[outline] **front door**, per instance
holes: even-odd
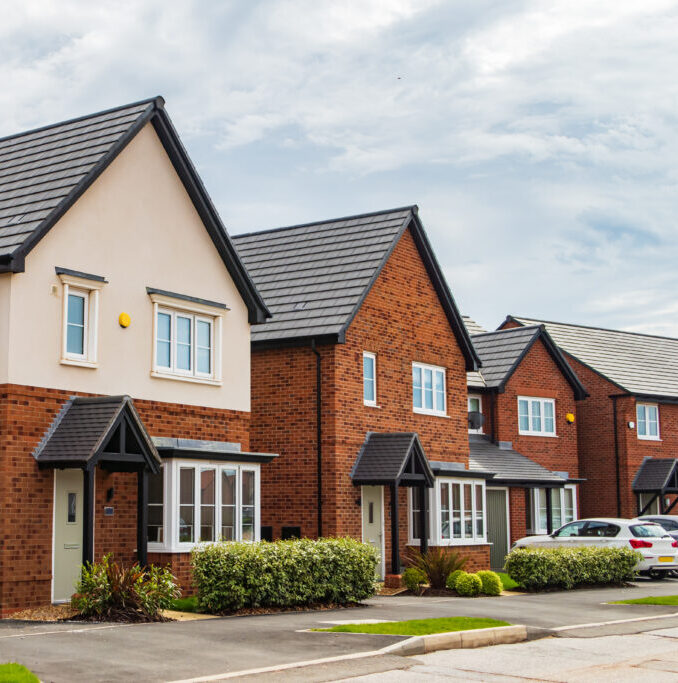
[[[79,469],[67,469],[55,471],[54,532],[54,559],[53,598],[54,602],[67,601],[75,591],[74,585],[79,577],[83,554],[83,471]]]
[[[380,560],[376,570],[377,577],[381,579],[384,575],[383,566],[384,559],[383,528],[383,486],[363,486],[361,498],[362,502],[362,524],[363,542],[368,543],[376,549],[380,556]]]
[[[508,545],[507,489],[494,489],[486,488],[487,514],[487,530],[488,542],[491,543],[490,550],[490,565],[493,570],[503,570],[505,558],[509,550]]]

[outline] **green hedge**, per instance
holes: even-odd
[[[215,613],[237,610],[243,607],[273,606],[281,607],[323,603],[343,604],[360,601],[372,596],[375,591],[375,570],[379,555],[373,547],[350,538],[329,538],[315,541],[307,539],[256,543],[215,543],[196,548],[192,553],[191,561],[194,582],[198,590],[199,610]]]
[[[527,590],[537,590],[554,587],[568,589],[585,584],[619,584],[633,579],[635,566],[642,557],[637,551],[627,548],[575,547],[573,548],[517,548],[510,552],[506,559],[505,569],[509,576]]]

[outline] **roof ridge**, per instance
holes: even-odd
[[[615,329],[596,326],[573,323],[567,323],[555,321],[537,319],[529,317],[525,317],[516,315],[509,315],[508,318],[519,320],[527,320],[534,321],[535,324],[549,324],[558,325],[609,332],[644,337],[648,337],[673,341],[678,342],[678,338],[669,336]],[[533,325],[525,325],[525,327],[529,327]]]
[[[330,223],[357,219],[409,210],[414,213],[418,213],[418,206],[414,204],[408,206],[404,206],[383,210],[327,219],[320,221],[316,221],[260,230],[252,231],[230,236],[234,240],[241,238],[270,233],[318,225],[318,226]]]
[[[164,98],[159,95],[154,97],[122,105],[81,116],[46,125],[0,137],[0,143],[15,138],[43,131],[107,114],[112,113],[116,111],[141,105],[155,103],[158,108],[163,108],[165,103]]]
[[[475,333],[471,334],[471,339],[478,337],[510,332],[522,331],[523,330],[540,329],[544,326],[535,324],[536,325],[526,325],[516,328],[510,328],[500,329],[492,331],[488,331],[480,333]]]

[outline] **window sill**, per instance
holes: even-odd
[[[639,441],[660,442],[662,441],[662,439],[658,437],[637,436],[637,440]]]
[[[456,539],[453,541],[446,539],[437,539],[439,540],[429,539],[429,546],[460,546],[483,545],[492,545],[486,540]],[[420,546],[420,539],[408,539],[408,545],[415,546]]]
[[[194,550],[199,549],[211,544],[221,542],[219,541],[204,541],[206,542],[186,543],[181,543],[173,546],[150,543],[147,544],[147,553],[170,554],[189,554]],[[234,543],[239,542],[248,543],[255,543],[259,541],[223,541],[226,543]]]
[[[95,369],[99,367],[98,362],[94,361],[90,361],[85,359],[61,358],[59,364],[71,366],[82,367],[91,369]]]
[[[553,438],[558,438],[558,434],[541,433],[529,432],[519,431],[519,435],[522,436],[538,437]]]
[[[372,408],[381,409],[381,406],[374,403],[363,403],[364,407]]]
[[[191,376],[166,373],[155,371],[151,371],[150,375],[154,378],[194,383],[215,386],[222,386],[224,383],[220,380]]]
[[[428,416],[441,418],[450,419],[450,416],[445,413],[440,412],[428,411],[420,409],[413,408],[413,412],[416,414]]]

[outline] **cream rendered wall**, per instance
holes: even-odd
[[[128,394],[136,398],[245,411],[250,411],[250,332],[247,309],[239,294],[153,128],[149,123],[28,255],[25,272],[12,275],[8,382],[12,383],[104,394]],[[222,387],[151,377],[153,309],[146,286],[225,303],[232,309],[224,312],[222,339]],[[61,365],[62,287],[54,266],[103,276],[109,281],[100,292],[98,365],[95,369]],[[127,330],[118,326],[119,313],[128,312],[133,320]],[[4,311],[0,289],[0,317]],[[53,284],[58,286],[57,295],[52,292]]]
[[[7,383],[8,379],[9,330],[11,274],[9,273],[0,274],[0,384]]]

